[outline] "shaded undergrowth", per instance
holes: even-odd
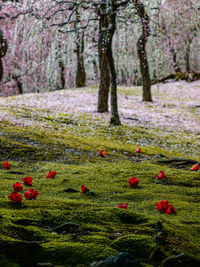
[[[192,141],[189,144],[187,134],[180,136],[172,132],[163,132],[142,127],[132,127],[128,126],[110,127],[97,121],[93,121],[86,115],[71,115],[53,111],[17,108],[13,107],[9,108],[4,107],[4,111],[16,118],[12,121],[2,121],[0,125],[0,162],[9,161],[11,165],[11,170],[0,170],[0,199],[1,203],[0,212],[0,252],[3,258],[0,262],[2,266],[10,261],[11,266],[19,265],[26,267],[31,258],[33,267],[38,262],[50,262],[60,266],[89,266],[91,262],[104,259],[109,256],[115,255],[122,251],[127,251],[134,255],[143,266],[157,266],[164,257],[185,253],[198,257],[200,249],[199,244],[200,221],[199,194],[200,172],[190,172],[191,165],[200,160],[197,150],[191,157]],[[39,191],[39,197],[34,201],[23,200],[23,205],[17,205],[9,201],[8,196],[12,191],[12,184],[17,181],[21,182],[24,176],[33,176],[33,188]],[[163,225],[162,233],[164,239],[159,243],[160,257],[149,258],[154,248],[158,245],[155,241],[155,224],[159,220]],[[156,210],[155,203],[167,199],[175,208],[178,213],[174,215],[162,214]],[[139,188],[129,188],[128,179],[136,175],[139,180]],[[154,179],[154,175],[158,174],[161,169],[167,174],[167,182],[162,182]],[[95,194],[80,194],[80,187],[83,183]],[[45,179],[49,170],[55,170],[58,175],[53,179]],[[118,202],[128,203],[129,210],[117,209]],[[100,149],[104,149],[107,154],[107,158],[100,158],[98,154]],[[142,149],[142,154],[138,155],[134,152],[139,144]],[[57,229],[64,224],[62,232]],[[198,145],[194,135],[195,147]]]

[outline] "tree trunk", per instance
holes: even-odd
[[[191,44],[192,40],[189,39],[186,45],[185,60],[186,68],[186,72],[188,72],[189,73],[191,69],[190,68],[190,52]]]
[[[140,18],[142,25],[142,33],[137,43],[137,50],[140,63],[140,70],[142,78],[143,88],[143,101],[147,101],[152,102],[151,89],[151,82],[150,78],[148,62],[146,50],[146,45],[150,31],[149,24],[149,18],[144,8],[144,6],[142,2],[137,0],[133,1],[133,2],[137,11],[137,13]]]
[[[177,64],[177,56],[175,51],[174,48],[170,48],[172,49],[170,51],[172,55],[173,65],[175,72],[181,72],[181,70],[179,66]]]
[[[98,78],[98,69],[97,64],[95,59],[94,58],[93,63],[94,72],[95,80],[99,79]]]
[[[76,80],[76,87],[84,87],[86,84],[86,74],[84,64],[84,60],[83,56],[84,50],[84,34],[83,32],[81,37],[80,39],[79,34],[77,34],[76,47],[77,63]]]
[[[107,39],[107,56],[109,63],[110,74],[111,80],[111,102],[110,100],[111,106],[111,112],[110,125],[121,125],[121,124],[118,112],[117,92],[117,88],[116,73],[113,55],[112,50],[112,42],[113,38],[116,28],[116,13],[115,6],[111,5],[112,7],[112,11],[109,16],[109,24],[107,30],[108,30]]]
[[[111,76],[111,102],[110,100],[111,106],[111,112],[110,125],[121,125],[121,124],[118,112],[117,92],[116,74],[115,66],[114,63],[114,59],[112,53],[112,48],[111,46],[109,50],[108,48],[109,56],[109,64]],[[110,53],[109,51],[110,49]]]
[[[3,69],[3,65],[1,57],[0,60],[0,82],[3,76],[4,70]]]
[[[107,14],[102,14],[100,11],[99,14],[100,18],[99,23],[99,28],[98,49],[99,63],[100,77],[100,81],[98,95],[98,106],[97,111],[101,113],[106,112],[108,112],[108,97],[109,93],[110,79],[109,64],[106,51],[107,50],[107,46],[106,41],[107,35],[106,37],[107,32],[106,30],[108,26],[108,18]]]
[[[64,65],[62,61],[59,62],[60,72],[60,77],[61,89],[64,89],[65,87],[65,76],[64,72],[65,74],[65,69]]]
[[[12,78],[16,81],[19,94],[23,94],[23,88],[22,83],[19,78],[20,77],[18,77],[14,75],[12,75]]]
[[[117,93],[117,88],[116,73],[113,55],[112,50],[112,44],[113,36],[115,32],[116,28],[116,14],[118,7],[128,4],[129,0],[119,3],[115,0],[101,0],[99,5],[98,12],[99,18],[100,16],[99,23],[99,32],[98,49],[99,53],[100,75],[100,83],[99,92],[98,107],[98,111],[105,103],[104,107],[107,107],[107,103],[109,86],[109,81],[111,85],[111,114],[110,125],[121,125],[121,124],[118,112]],[[99,102],[103,100],[107,102]],[[104,89],[104,92],[102,86],[105,86]],[[106,81],[104,77],[107,77]],[[100,96],[104,96],[101,99]],[[109,72],[110,74],[110,80],[109,77]]]
[[[3,76],[3,72],[4,74],[2,59],[5,55],[7,51],[8,47],[7,41],[4,36],[2,31],[0,29],[0,82]]]

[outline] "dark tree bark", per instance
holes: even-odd
[[[22,83],[19,78],[18,76],[14,75],[12,75],[12,78],[16,81],[19,94],[23,94],[23,88]]]
[[[95,58],[93,61],[94,74],[96,81],[98,78],[98,69],[97,64]]]
[[[121,124],[118,112],[117,94],[117,90],[116,73],[113,55],[112,50],[112,44],[113,36],[115,32],[116,28],[116,12],[118,7],[115,0],[102,0],[99,6],[98,10],[98,14],[100,18],[99,31],[99,41],[98,45],[99,51],[100,76],[99,98],[103,95],[104,102],[104,104],[108,103],[108,97],[109,83],[111,86],[111,96],[110,100],[111,106],[111,114],[110,125],[121,125]],[[104,91],[102,91],[102,85],[104,85]],[[98,100],[98,108],[101,107]],[[109,72],[110,74],[110,80],[109,77]],[[105,77],[104,79],[103,81],[103,77]]]
[[[4,73],[3,69],[3,65],[1,57],[0,60],[0,82],[3,76],[3,71]]]
[[[86,74],[84,64],[84,60],[83,56],[84,52],[84,33],[81,34],[81,38],[78,32],[77,33],[76,47],[77,63],[76,80],[76,87],[84,87],[86,84]]]
[[[140,18],[142,25],[142,33],[137,43],[137,50],[140,63],[140,70],[142,78],[143,88],[143,101],[147,101],[151,102],[152,101],[151,90],[151,82],[150,78],[148,61],[147,56],[146,48],[146,44],[148,40],[148,37],[150,33],[149,22],[149,18],[145,10],[144,6],[142,2],[138,0],[133,0],[134,5],[136,9],[137,13]]]
[[[106,51],[107,49],[106,38],[107,38],[108,18],[108,14],[103,10],[106,8],[100,5],[98,13],[99,17],[99,30],[98,47],[99,65],[100,77],[100,81],[98,95],[98,104],[97,111],[102,113],[104,112],[108,112],[108,99],[109,93],[110,79],[109,64]]]
[[[7,51],[8,47],[7,41],[4,36],[2,31],[0,29],[0,82],[3,76],[3,72],[4,74],[2,59],[5,55]]]
[[[173,67],[176,73],[179,72],[181,72],[181,70],[177,63],[177,55],[173,47],[172,49],[171,47],[170,51],[172,55],[173,65]]]
[[[185,59],[186,71],[187,72],[189,73],[191,71],[190,66],[190,51],[191,47],[192,39],[189,39],[186,45]]]
[[[60,71],[60,75],[61,89],[64,89],[65,87],[65,76],[64,72],[65,74],[65,69],[64,64],[61,60],[59,63]]]
[[[112,11],[109,16],[109,24],[107,29],[108,33],[107,38],[107,56],[109,63],[110,75],[111,79],[110,83],[111,89],[111,112],[110,125],[121,125],[121,124],[118,112],[117,93],[117,86],[116,73],[113,55],[112,50],[112,42],[113,38],[116,28],[116,9],[115,1],[111,1],[110,6]]]

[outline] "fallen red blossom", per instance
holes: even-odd
[[[124,203],[119,203],[117,207],[120,208],[124,209],[128,209],[128,205],[127,207],[128,204],[127,203],[123,204]]]
[[[137,177],[133,177],[129,179],[128,183],[129,183],[131,187],[137,187],[139,183],[139,181]]]
[[[100,150],[99,155],[104,158],[106,157],[106,152],[105,154],[104,150]]]
[[[57,172],[53,171],[49,171],[49,172],[46,176],[46,178],[54,178],[56,176]]]
[[[81,185],[81,193],[84,193],[89,192],[89,189],[83,185]]]

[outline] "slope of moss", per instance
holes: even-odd
[[[152,266],[159,264],[149,259],[149,255],[155,247],[155,222],[160,221],[163,225],[164,242],[160,245],[161,252],[167,256],[184,252],[195,257],[199,257],[200,248],[199,243],[200,224],[199,219],[200,210],[199,205],[199,189],[200,177],[199,172],[189,172],[190,165],[181,165],[177,168],[167,163],[159,162],[160,158],[165,159],[177,158],[192,159],[196,162],[200,161],[199,153],[195,149],[198,141],[194,135],[189,143],[187,133],[180,136],[174,132],[163,132],[158,129],[150,129],[139,127],[122,126],[118,127],[110,127],[97,121],[92,121],[90,117],[85,115],[73,115],[52,111],[29,108],[4,107],[4,111],[15,118],[14,122],[2,121],[0,125],[0,165],[5,161],[10,161],[11,170],[0,170],[0,205],[0,244],[2,259],[0,264],[7,266],[26,266],[31,258],[33,265],[39,262],[51,262],[59,266],[89,266],[91,262],[104,259],[109,256],[115,255],[122,251],[127,251],[133,254],[141,264]],[[34,179],[32,188],[39,191],[39,197],[33,201],[24,200],[22,205],[13,204],[7,197],[13,190],[11,185],[17,181],[21,182],[24,176],[30,176]],[[175,208],[178,214],[172,215],[159,213],[156,209],[155,203],[167,199]],[[129,188],[128,179],[136,175],[139,180],[139,188]],[[153,178],[162,169],[167,175],[167,182],[158,181]],[[60,232],[56,230],[59,225],[72,223],[78,225],[77,228],[70,227]],[[83,183],[93,194],[80,194],[80,187]],[[46,179],[49,170],[54,170],[58,173],[54,179]],[[118,203],[128,203],[129,208],[125,210],[117,208]],[[98,154],[100,149],[104,149],[107,154],[107,158],[100,158]],[[25,250],[35,252],[22,259],[21,253],[25,253]],[[142,148],[142,154],[138,155],[134,152],[139,144]],[[24,192],[29,188],[24,185]]]

